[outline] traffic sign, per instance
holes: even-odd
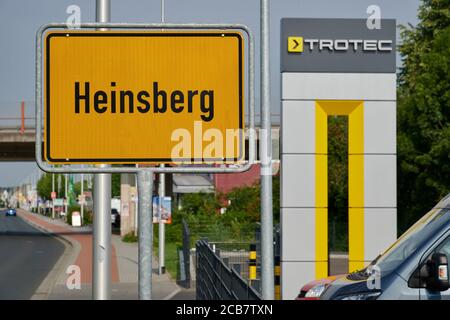
[[[56,192],[51,192],[51,199],[55,199],[56,197]]]
[[[56,206],[64,206],[64,199],[60,198],[56,198],[54,199],[53,200],[53,205]]]
[[[111,164],[158,163],[204,163],[217,162],[238,163],[244,161],[244,69],[244,50],[242,33],[235,31],[126,31],[57,30],[47,32],[44,42],[44,153],[46,162],[54,164],[83,164],[104,163]]]

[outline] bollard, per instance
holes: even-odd
[[[275,297],[273,298],[276,300],[281,300],[280,280],[280,256],[275,256],[274,276],[274,285],[275,283],[274,293]]]
[[[256,280],[256,244],[250,244],[249,261],[249,280]]]

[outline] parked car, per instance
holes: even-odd
[[[17,215],[16,211],[17,210],[13,208],[9,208],[5,210],[5,216],[15,216]]]
[[[336,280],[338,276],[328,276],[330,277],[314,280],[308,283],[302,287],[299,294],[296,299],[297,300],[318,300],[320,296],[323,292],[327,285]]]
[[[297,299],[352,300],[396,300],[400,299],[431,300],[450,300],[449,268],[448,263],[450,259],[450,193],[444,198],[437,205],[410,228],[391,246],[374,260],[364,269],[345,275],[336,276],[310,282],[302,288]]]
[[[120,227],[120,214],[117,209],[113,208],[111,210],[111,222],[114,227]]]

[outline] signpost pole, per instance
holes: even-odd
[[[94,210],[93,235],[93,299],[98,300],[109,300],[111,293],[110,286],[111,288],[111,214],[110,210],[111,202],[111,178],[110,174],[103,174],[96,174],[94,178]],[[101,22],[106,23],[110,21],[110,0],[96,0],[96,22]],[[99,167],[107,167],[107,165],[103,164]]]
[[[55,190],[55,174],[52,174],[52,195],[54,194]],[[52,219],[55,219],[55,213],[54,202],[54,198],[52,197],[51,196],[52,200]]]
[[[65,174],[65,197],[64,210],[65,210],[64,212],[67,218],[68,210],[68,179],[69,175],[67,174]]]
[[[152,204],[153,184],[153,173],[151,170],[142,168],[137,174],[138,195],[139,203],[139,211],[138,220],[139,226],[138,230],[139,234],[139,250],[138,254],[139,268],[139,274],[138,278],[139,286],[139,300],[151,300],[151,290],[152,286],[151,282],[152,276],[152,254],[153,232],[153,216],[152,212],[153,208]]]
[[[163,200],[165,196],[165,174],[160,172],[159,177],[159,199],[160,197],[159,206],[159,236],[158,240],[159,248],[159,274],[165,274],[165,224],[162,219],[163,207]],[[164,167],[164,164],[161,164],[161,167]]]
[[[81,179],[80,202],[80,207],[81,219],[81,223],[83,226],[84,210],[84,174],[81,174]]]
[[[272,152],[270,102],[270,83],[269,48],[269,0],[261,0],[260,5],[261,47],[260,45],[261,61],[261,85],[260,89],[261,103],[261,134],[260,138],[261,144],[260,154],[261,168],[261,261],[261,284],[262,298],[266,300],[274,300],[274,275],[273,234],[273,219],[272,196]]]
[[[98,300],[106,300],[110,299],[111,273],[111,218],[110,206],[111,184],[111,179],[109,174],[96,174],[94,179],[94,204],[93,239],[93,299]],[[101,167],[105,167],[107,165],[100,165]]]

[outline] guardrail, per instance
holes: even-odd
[[[234,268],[230,268],[210,246],[207,240],[199,240],[196,244],[197,263],[196,274],[196,290],[197,300],[261,300],[260,294],[244,280]]]

